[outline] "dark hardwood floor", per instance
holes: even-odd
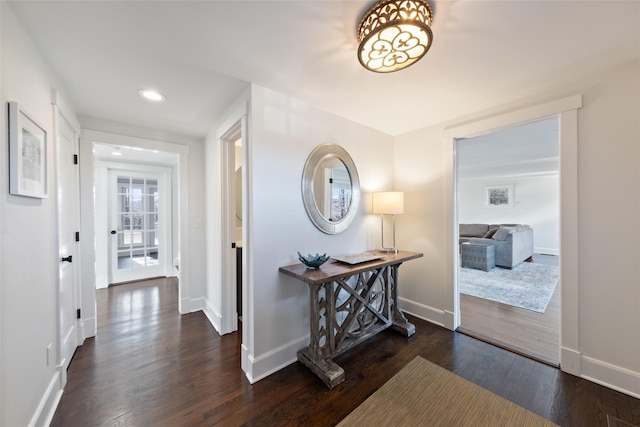
[[[180,316],[177,311],[177,286],[173,279],[159,279],[117,286],[98,291],[98,337],[88,340],[77,351],[68,371],[69,380],[52,423],[59,426],[334,426],[417,355],[452,371],[472,382],[563,426],[607,426],[607,415],[640,425],[640,400],[561,372],[557,369],[469,337],[411,317],[416,326],[416,334],[407,339],[389,329],[334,360],[346,370],[346,381],[331,391],[306,368],[296,362],[251,386],[240,368],[240,335],[236,333],[219,337],[202,312]]]

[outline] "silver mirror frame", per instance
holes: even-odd
[[[303,170],[302,183],[302,196],[305,209],[312,223],[321,231],[327,234],[337,234],[346,230],[357,214],[360,196],[360,192],[359,179],[355,164],[349,154],[339,145],[332,143],[326,143],[315,148],[308,157]],[[323,216],[319,210],[316,204],[313,191],[313,182],[315,170],[320,163],[328,157],[334,157],[340,160],[345,166],[349,174],[351,182],[351,201],[346,215],[338,221],[330,221]]]

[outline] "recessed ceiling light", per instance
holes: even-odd
[[[166,100],[166,96],[154,90],[150,89],[140,89],[139,91],[138,89],[138,94],[145,99],[158,102]]]

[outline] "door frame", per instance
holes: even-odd
[[[445,297],[450,310],[445,310],[443,318],[446,327],[454,331],[460,324],[460,306],[457,276],[459,257],[458,249],[459,231],[455,225],[457,221],[457,162],[455,148],[457,139],[468,138],[500,130],[515,125],[555,115],[559,116],[560,182],[560,290],[561,294],[560,337],[560,366],[563,371],[576,375],[580,374],[580,351],[578,327],[579,305],[578,268],[578,213],[577,192],[578,184],[577,173],[578,129],[577,110],[582,107],[582,96],[580,94],[493,116],[463,125],[448,127],[443,134],[445,158],[445,230],[450,239],[445,239],[445,280],[448,284]]]
[[[515,337],[520,333],[518,332],[527,328],[524,326],[513,326],[511,331],[517,335],[512,336],[508,335],[501,338],[498,338],[486,330],[474,328],[468,324],[462,326],[462,316],[471,312],[466,311],[462,313],[463,309],[460,304],[459,316],[460,322],[460,328],[459,330],[472,336],[484,336],[488,342],[498,342],[507,349],[521,353],[542,360],[551,365],[557,366],[559,362],[559,346],[560,326],[559,322],[553,326],[553,331],[547,330],[546,336],[550,338],[553,337],[558,341],[558,346],[555,350],[555,354],[552,358],[549,354],[549,358],[543,357],[541,353],[537,353],[528,345],[521,343],[517,343]],[[468,139],[454,138],[456,158],[454,175],[456,183],[455,192],[456,190],[455,198],[457,207],[456,211],[459,212],[459,206],[467,199],[460,196],[459,189],[461,167],[473,165],[473,159],[469,158],[462,162],[459,154],[462,143],[467,146],[473,146],[477,143],[476,138],[482,138],[487,147],[482,153],[492,155],[501,150],[491,144],[502,140],[497,135],[502,131],[507,130],[514,131],[529,124],[537,124],[552,120],[558,130],[560,123],[560,116],[557,114],[542,119],[539,121],[534,120],[524,123],[516,123],[507,127],[494,132],[484,133]],[[560,145],[559,137],[554,130],[548,129],[540,137],[548,142],[553,141],[556,152],[559,157]],[[492,185],[491,180],[494,184],[497,178],[493,175],[481,175],[477,174],[472,178],[467,177],[468,181],[478,180],[483,181],[486,189],[486,185]],[[556,255],[560,261],[559,242],[554,246],[548,246],[538,247],[543,253]],[[553,185],[554,192],[556,193],[552,203],[559,207],[560,196],[559,193],[559,169],[556,176],[558,179]],[[523,180],[528,181],[533,178],[529,174],[525,174],[509,181],[515,185]],[[557,232],[554,233],[554,238],[559,239],[559,232],[560,212],[558,208],[554,220],[558,227]],[[455,229],[460,229],[460,218],[456,216],[454,224]],[[512,222],[520,222],[517,215],[512,218],[513,212],[509,212]],[[499,320],[503,325],[507,325],[508,321],[500,314]],[[458,290],[458,301],[462,300],[459,283],[456,282]],[[532,225],[535,232],[534,239],[540,236],[534,224],[528,223]],[[536,178],[541,177],[547,178],[550,176],[545,174],[542,175],[536,174]],[[536,244],[535,240],[531,245],[535,255]],[[559,294],[562,288],[562,283],[558,282]],[[487,217],[477,222],[489,222]],[[499,224],[501,220],[493,220],[493,224]],[[502,218],[504,220],[504,213],[500,211]],[[518,130],[518,134],[522,134],[522,130]],[[458,252],[459,260],[462,252]],[[461,267],[458,267],[460,272]],[[469,308],[467,310],[474,310]]]

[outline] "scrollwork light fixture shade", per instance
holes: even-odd
[[[433,10],[428,0],[381,0],[372,7],[362,18],[358,27],[358,59],[365,68],[375,72],[386,73],[401,70],[413,64],[425,55],[432,43],[432,32],[430,27],[433,19]]]

